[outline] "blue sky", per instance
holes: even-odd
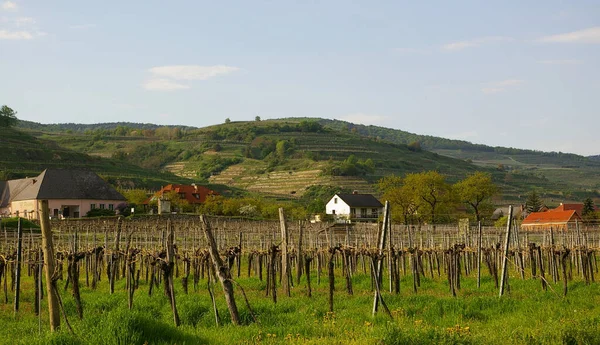
[[[338,119],[493,145],[584,154],[600,154],[600,49],[600,1],[420,1],[300,1],[60,1],[0,0],[0,102],[18,111],[18,118],[45,123],[90,123],[123,121],[203,126],[231,121],[303,116]]]

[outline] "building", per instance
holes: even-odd
[[[555,230],[560,230],[564,231],[575,228],[577,222],[582,222],[582,218],[578,214],[576,210],[565,210],[563,211],[554,209],[546,212],[532,212],[522,221],[521,228],[524,230],[547,230],[551,228]]]
[[[382,212],[383,206],[380,201],[370,194],[360,194],[355,192],[351,194],[335,194],[326,205],[326,214],[332,215],[336,222],[371,221],[375,221]]]
[[[84,216],[91,210],[96,208],[114,210],[120,204],[126,202],[126,198],[119,193],[109,184],[92,171],[61,169],[46,169],[39,175],[35,177],[5,181],[0,182],[0,216],[19,216],[30,219],[39,219],[40,210],[38,201],[47,199],[51,217],[60,218],[78,218]]]
[[[583,215],[584,204],[582,203],[561,203],[558,207],[551,210],[549,211],[565,211],[572,210],[576,211],[579,216]]]
[[[211,196],[217,196],[219,193],[203,186],[199,186],[194,184],[190,185],[170,184],[164,187],[163,187],[144,203],[148,204],[155,201],[159,203],[159,213],[163,213],[170,212],[171,208],[175,204],[172,200],[168,200],[168,195],[175,193],[178,195],[179,199],[186,201],[188,205],[195,206],[202,204]]]

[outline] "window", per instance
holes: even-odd
[[[337,204],[338,198],[334,198],[334,204]]]
[[[199,200],[200,199],[200,195],[198,193],[194,193],[193,196],[194,198]]]
[[[377,216],[378,214],[378,210],[377,208],[373,208],[371,211],[372,215]]]
[[[92,210],[96,209],[96,205],[97,204],[93,203],[91,204],[90,205],[90,209]]]
[[[356,210],[355,208],[351,208],[350,211],[351,215],[354,216],[356,215]]]
[[[100,208],[101,209],[105,209],[105,204],[99,204]]]
[[[114,204],[108,204],[108,209],[112,211],[113,209],[114,211]]]

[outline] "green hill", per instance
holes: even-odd
[[[231,122],[202,128],[126,123],[83,125],[69,124],[43,125],[21,121],[20,125],[30,138],[35,137],[42,146],[53,149],[58,156],[78,153],[71,159],[75,164],[92,165],[112,176],[148,176],[144,178],[175,181],[171,174],[190,181],[219,184],[282,198],[299,198],[310,185],[327,185],[365,192],[375,192],[374,185],[379,178],[391,174],[401,175],[428,170],[436,170],[446,175],[450,183],[454,182],[477,170],[489,171],[503,192],[501,202],[523,203],[525,194],[534,188],[548,201],[580,200],[588,196],[596,196],[600,174],[600,162],[577,155],[485,146],[462,141],[419,135],[383,127],[358,125],[336,120],[296,118],[274,120]],[[24,164],[37,165],[40,157],[34,156]],[[43,162],[54,161],[46,155]]]
[[[136,165],[125,162],[89,155],[84,150],[73,150],[66,145],[62,145],[57,141],[40,138],[44,136],[42,132],[33,132],[4,127],[0,127],[0,152],[4,152],[0,159],[0,179],[7,178],[19,178],[36,175],[47,168],[76,168],[93,170],[115,185],[144,188],[152,188],[172,182],[186,182],[189,180],[167,173],[158,173],[152,170],[148,170]]]
[[[375,192],[374,186],[379,178],[392,174],[400,175],[428,170],[436,170],[446,175],[450,182],[455,182],[478,169],[489,171],[504,192],[503,199],[521,203],[519,196],[532,187],[539,187],[547,191],[547,197],[559,197],[568,186],[554,183],[534,174],[522,174],[517,171],[478,166],[466,159],[458,159],[425,150],[417,146],[394,143],[386,139],[364,135],[352,130],[340,130],[329,122],[325,124],[309,119],[285,119],[245,122],[232,122],[203,128],[161,127],[143,129],[117,124],[110,126],[100,124],[85,130],[50,131],[30,130],[31,134],[42,140],[54,143],[59,146],[97,158],[101,157],[117,163],[119,167],[135,166],[150,170],[172,173],[184,178],[236,187],[270,196],[298,198],[312,185],[327,185],[365,192]]]

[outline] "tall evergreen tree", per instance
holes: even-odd
[[[585,217],[592,215],[595,211],[595,207],[593,199],[592,199],[588,197],[584,201],[583,209],[582,212],[582,216]]]
[[[526,210],[530,213],[535,212],[539,212],[542,206],[542,202],[538,195],[535,191],[532,191],[528,196],[525,206],[526,206]]]

